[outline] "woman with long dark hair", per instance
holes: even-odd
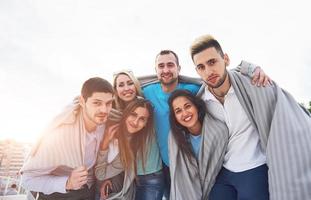
[[[173,93],[169,99],[170,112],[170,116],[171,132],[178,145],[182,147],[181,150],[188,158],[189,160],[193,160],[192,158],[197,159],[199,150],[202,131],[202,126],[206,110],[204,101],[196,97],[191,93],[186,90],[178,90]]]
[[[204,199],[207,199],[210,190],[218,173],[222,166],[222,159],[224,156],[223,147],[227,145],[228,139],[228,129],[224,123],[210,115],[207,111],[204,101],[185,90],[175,90],[169,98],[170,113],[171,133],[169,137],[169,155],[170,163],[171,187],[170,200]],[[211,168],[209,164],[214,163],[215,167]]]

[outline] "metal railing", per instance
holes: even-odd
[[[35,199],[29,191],[27,191],[21,187],[21,178],[14,178],[7,176],[0,176],[0,200],[35,200]],[[8,193],[9,189],[12,184],[16,184],[16,194],[14,193]]]
[[[9,188],[12,184],[16,184],[16,189],[15,187],[16,193],[17,194],[25,194],[25,190],[22,189],[21,184],[21,180],[19,179],[13,178],[8,176],[4,177],[6,176],[0,176],[0,197],[2,193],[2,195],[6,195],[10,188]]]

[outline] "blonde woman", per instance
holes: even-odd
[[[134,157],[137,158],[134,167],[134,174],[136,174],[135,180],[136,186],[136,200],[143,199],[161,199],[163,194],[163,183],[162,164],[157,143],[154,134],[154,128],[153,126],[148,129],[148,137],[145,138],[143,144],[144,148],[136,148],[130,145],[131,150],[135,153]],[[122,114],[125,110],[125,108],[133,102],[142,100],[142,96],[143,96],[139,82],[132,72],[128,70],[122,70],[114,74],[113,85],[115,92],[114,112],[111,112],[110,119],[116,122],[109,122],[112,124],[118,123]],[[97,172],[96,176],[98,180],[103,180],[103,176],[98,173]],[[105,190],[104,186],[102,186],[103,190]],[[110,186],[106,186],[107,188]],[[110,191],[106,189],[106,191]]]

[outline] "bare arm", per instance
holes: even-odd
[[[100,150],[98,153],[97,160],[95,168],[95,175],[98,180],[104,180],[118,174],[123,171],[123,168],[121,162],[119,158],[119,155],[109,163],[108,161],[109,145],[111,143],[114,141],[114,137],[118,129],[119,124],[116,124],[109,127],[105,130],[104,137],[101,143]]]

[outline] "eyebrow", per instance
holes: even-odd
[[[106,101],[99,99],[93,99],[93,101],[107,102],[109,102],[113,101],[113,98],[111,98],[111,99]]]
[[[103,101],[100,99],[93,99],[93,101]]]
[[[206,62],[217,61],[217,58],[211,58]]]
[[[174,111],[182,109],[179,107],[175,108],[174,107]]]
[[[137,112],[133,111],[130,113],[133,114],[138,115]]]

